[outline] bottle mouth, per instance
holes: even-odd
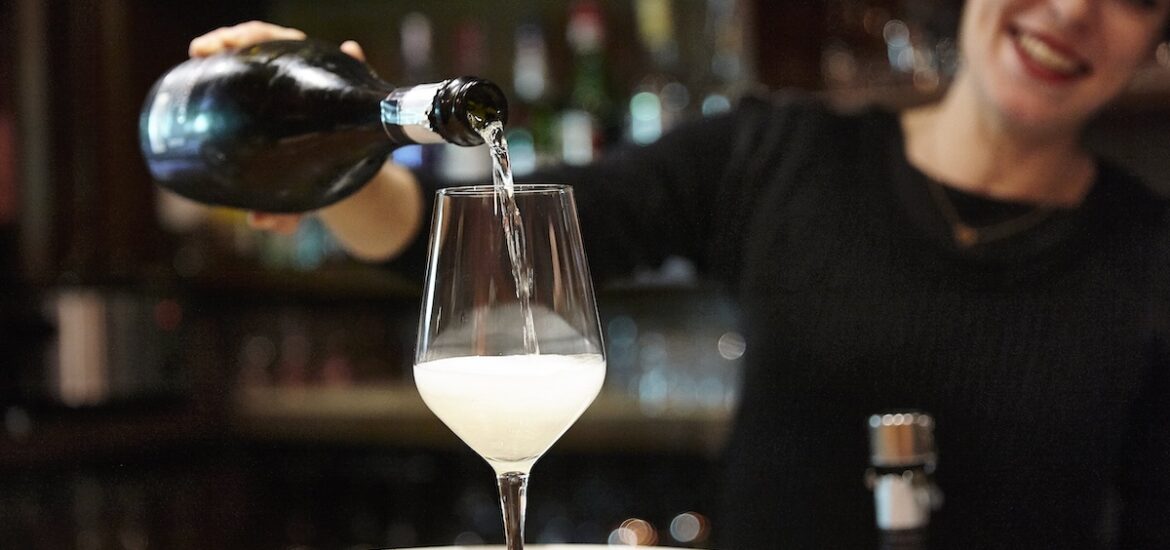
[[[437,190],[437,195],[441,197],[461,197],[494,198],[498,191],[495,185],[464,185],[441,188]],[[571,186],[564,184],[540,183],[527,183],[523,184],[514,184],[513,195],[560,195],[571,193]]]
[[[496,121],[506,125],[508,117],[507,99],[502,90],[495,84],[490,81],[473,77],[466,76],[450,79],[444,87],[444,94],[448,97],[456,99],[452,114],[458,120],[452,121],[465,131],[455,132],[448,138],[452,143],[465,146],[481,145],[484,141],[479,132],[480,128],[491,122]]]

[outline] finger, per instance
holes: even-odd
[[[361,47],[355,40],[347,40],[340,45],[340,49],[345,53],[359,60],[363,61],[367,60]]]
[[[201,57],[209,55],[223,49],[223,37],[231,30],[227,27],[221,27],[195,38],[189,43],[189,55],[192,57]]]
[[[265,41],[276,40],[298,40],[306,38],[305,33],[300,30],[281,26],[265,22],[252,20],[232,27],[225,33],[224,42],[230,47],[242,47]]]
[[[296,29],[288,28],[258,21],[250,21],[230,28],[221,35],[223,48],[239,48],[270,40],[300,40],[306,37],[305,33]]]
[[[267,231],[282,235],[291,235],[297,231],[301,219],[301,215],[295,214],[277,214],[257,212],[249,212],[247,218],[248,225],[255,229]]]
[[[230,27],[221,27],[194,39],[189,46],[189,54],[193,57],[200,57],[214,54],[226,49],[243,47],[269,40],[299,40],[307,38],[305,33],[297,29],[290,28],[259,21],[250,21]]]

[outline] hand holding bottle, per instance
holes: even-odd
[[[221,27],[193,39],[190,43],[188,52],[191,57],[206,57],[226,50],[245,47],[262,42],[274,40],[301,40],[307,37],[303,31],[260,21],[250,21],[229,27]],[[350,51],[345,52],[363,60],[359,47],[357,55]]]
[[[232,26],[219,28],[193,39],[189,46],[189,56],[194,57],[207,57],[226,50],[245,47],[261,42],[273,40],[299,40],[308,37],[303,31],[260,21],[250,21]],[[290,236],[296,231],[303,216],[302,214],[283,214],[249,211],[247,221],[252,228]],[[341,44],[340,49],[347,54],[359,60],[365,61],[364,52],[358,43],[349,39]]]
[[[507,121],[507,103],[502,91],[491,82],[475,77],[458,77],[438,82],[397,87],[380,79],[361,59],[360,47],[349,41],[343,48],[305,38],[301,31],[251,21],[235,27],[219,29],[192,41],[190,52],[211,56],[193,58],[167,71],[149,91],[139,120],[140,146],[152,175],[161,186],[195,201],[263,212],[293,214],[315,211],[352,256],[373,260],[388,259],[410,243],[421,224],[422,193],[412,174],[386,161],[393,150],[409,144],[440,143],[474,146],[484,143],[473,122],[479,120]],[[253,226],[286,232],[296,226],[297,217],[253,214]]]
[[[392,257],[409,244],[417,233],[423,219],[421,190],[414,176],[408,170],[386,161],[365,185],[348,197],[314,212],[349,254],[359,259],[378,261]],[[188,53],[195,59],[274,40],[304,40],[307,34],[299,30],[258,21],[252,21],[217,29],[191,40]],[[283,234],[295,233],[303,214],[249,211],[248,222],[253,228]],[[364,60],[364,52],[355,41],[346,41],[339,46],[341,51],[359,60]]]

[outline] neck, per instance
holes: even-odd
[[[958,81],[938,104],[907,110],[902,117],[908,159],[912,165],[941,183],[967,192],[992,198],[1056,207],[1071,207],[1080,203],[1090,188],[1096,169],[1094,160],[1079,143],[1080,126],[1074,126],[1039,130],[1028,128],[1006,118],[987,114],[989,109],[983,109],[968,87]]]

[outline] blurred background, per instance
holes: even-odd
[[[472,73],[505,87],[513,109],[507,135],[518,175],[558,162],[583,163],[617,145],[650,143],[681,121],[725,112],[745,94],[816,93],[848,109],[876,103],[900,107],[936,98],[955,69],[956,3],[918,0],[830,0],[804,3],[757,0],[205,0],[186,4],[128,0],[80,1],[0,0],[0,530],[5,549],[361,548],[503,541],[492,471],[425,409],[410,380],[420,282],[394,270],[351,261],[312,220],[287,238],[247,230],[242,212],[198,206],[155,189],[138,152],[137,115],[150,84],[185,57],[189,39],[214,28],[257,18],[297,27],[322,40],[358,39],[377,73],[391,83],[412,84]],[[527,529],[529,542],[634,543],[707,548],[720,526],[715,501],[720,450],[735,408],[743,341],[733,303],[680,259],[600,290],[600,305],[610,362],[606,386],[590,410],[536,466]],[[1095,123],[1091,144],[1166,190],[1170,181],[1170,52],[1164,44],[1130,91]],[[398,150],[395,160],[446,181],[480,183],[489,179],[488,155],[482,150],[428,145]]]

